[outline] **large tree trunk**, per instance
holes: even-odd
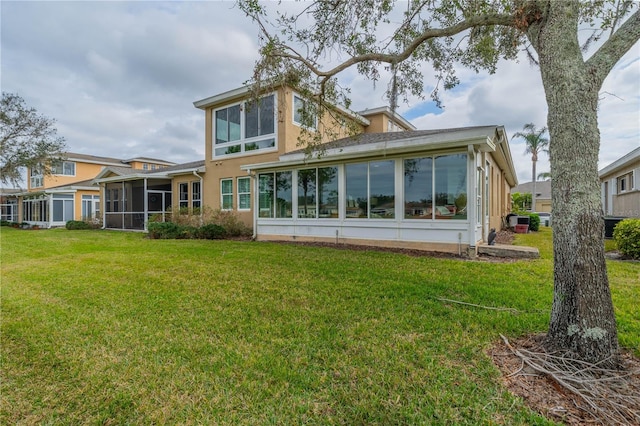
[[[549,2],[548,9],[535,34],[529,31],[529,37],[538,52],[542,77],[548,105],[548,125],[550,136],[550,159],[552,178],[554,273],[554,297],[547,342],[549,348],[572,351],[584,360],[603,363],[609,366],[617,366],[618,344],[616,324],[608,280],[604,252],[604,227],[598,173],[598,160],[600,137],[597,122],[598,93],[602,82],[586,71],[577,37],[577,3],[563,2]]]

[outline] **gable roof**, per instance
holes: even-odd
[[[200,173],[204,173],[205,160],[179,164],[160,169],[150,170],[146,170],[134,169],[127,167],[110,166],[103,169],[91,182],[97,183],[118,180],[128,180],[148,178],[164,178],[168,179],[172,176],[179,174],[190,173],[194,171]]]
[[[543,199],[551,199],[551,180],[545,181],[536,181],[536,193],[536,197],[538,200]],[[515,187],[512,192],[525,193],[532,193],[533,187],[533,182],[525,182]]]

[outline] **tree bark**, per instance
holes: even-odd
[[[577,38],[578,12],[577,2],[549,2],[542,23],[529,29],[528,35],[537,51],[548,107],[548,125],[550,137],[550,159],[552,178],[554,269],[554,296],[547,341],[548,348],[573,351],[580,359],[610,366],[618,365],[618,346],[617,331],[604,254],[604,226],[598,174],[598,159],[600,140],[597,118],[598,93],[603,81],[585,65]]]

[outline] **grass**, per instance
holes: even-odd
[[[513,263],[494,263],[411,257],[400,254],[276,244],[225,241],[149,240],[139,233],[53,230],[26,231],[2,227],[2,299],[0,424],[386,424],[549,424],[500,386],[499,373],[485,352],[503,334],[512,338],[546,330],[552,298],[552,255],[549,230],[519,236],[515,243],[539,246],[542,259]],[[640,264],[610,261],[608,267],[622,345],[640,354],[640,317],[635,303],[640,295]],[[445,303],[436,298],[519,309],[519,314]]]

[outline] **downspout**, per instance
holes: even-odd
[[[202,176],[198,174],[197,170],[193,170],[192,172],[194,176],[198,178],[200,182],[200,217],[199,221],[201,226],[203,225],[203,211],[204,213],[203,204],[203,178]],[[193,193],[192,192],[192,197],[193,197]]]
[[[257,221],[259,208],[258,204],[259,200],[259,183],[256,174],[251,174],[251,170],[248,168],[247,172],[254,183],[254,200],[252,212],[253,220],[253,233],[251,238],[254,242],[257,237]]]
[[[143,180],[143,192],[144,200],[143,198],[144,217],[145,219],[143,223],[144,231],[148,231],[147,222],[148,224],[148,193],[147,182],[148,178],[145,177]]]

